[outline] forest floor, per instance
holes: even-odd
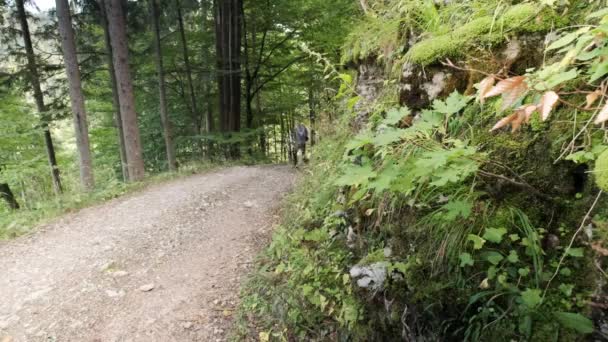
[[[67,215],[37,229],[35,233],[0,244],[0,342],[35,341],[133,341],[224,341],[227,337],[238,298],[239,287],[246,277],[255,256],[268,241],[281,198],[291,189],[296,177],[290,166],[262,166],[258,167],[235,167],[154,185],[142,191]]]

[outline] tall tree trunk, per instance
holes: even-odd
[[[15,0],[16,5],[26,52],[28,73],[28,77],[33,91],[38,113],[41,117],[41,123],[44,133],[44,138],[47,156],[51,172],[53,187],[56,194],[62,193],[62,187],[60,177],[60,172],[57,164],[53,142],[48,122],[49,120],[40,84],[40,80],[37,67],[36,58],[34,52],[26,14],[24,6],[24,0]]]
[[[94,181],[88,131],[88,125],[81,82],[81,77],[78,62],[75,41],[68,0],[56,0],[56,8],[59,25],[59,31],[61,36],[65,67],[68,78],[71,104],[73,114],[76,142],[79,155],[80,167],[80,178],[82,186],[89,192],[94,188]]]
[[[253,128],[253,111],[252,107],[253,97],[252,93],[253,89],[253,79],[250,67],[250,59],[248,37],[247,25],[244,8],[244,2],[241,0],[240,9],[240,13],[242,20],[242,29],[244,57],[245,85],[246,111],[246,126],[249,130]],[[255,37],[256,35],[255,25],[252,25],[252,51],[256,51]]]
[[[241,21],[241,0],[215,0],[215,7],[216,35],[216,44],[218,71],[218,82],[220,105],[220,129],[224,132],[236,132],[240,131],[241,97],[241,35],[242,28]]]
[[[163,129],[169,170],[174,171],[177,169],[174,146],[172,141],[171,124],[168,116],[166,96],[165,77],[163,63],[161,43],[160,37],[159,10],[157,0],[150,0],[151,16],[154,34],[154,42],[156,58],[156,66],[157,70],[159,87],[160,109],[161,122]]]
[[[108,24],[110,35],[110,39],[113,52],[113,63],[116,74],[121,116],[124,132],[125,147],[128,164],[129,181],[138,181],[144,178],[145,170],[136,111],[134,94],[130,69],[128,62],[128,51],[126,29],[126,23],[121,0],[105,0],[105,7],[108,17]]]
[[[185,66],[188,85],[189,91],[189,97],[192,110],[192,114],[193,122],[195,126],[196,134],[202,134],[202,117],[199,112],[198,109],[192,74],[191,66],[189,58],[189,51],[186,38],[184,26],[180,0],[176,0],[177,13],[178,17],[178,24],[182,46],[182,52]]]
[[[111,83],[114,114],[114,122],[118,131],[119,153],[121,164],[121,168],[123,179],[125,182],[129,180],[128,169],[128,163],[126,157],[126,150],[124,136],[124,132],[122,122],[116,76],[113,64],[113,52],[110,40],[110,36],[108,24],[108,19],[105,7],[105,0],[99,0],[101,15],[100,21],[104,32],[104,40],[109,74]]]
[[[19,204],[16,199],[9,186],[7,183],[0,183],[0,198],[1,198],[6,202],[10,209],[15,210],[19,209],[20,208]]]
[[[315,137],[316,133],[315,129],[316,125],[316,116],[314,98],[314,88],[313,90],[314,82],[314,77],[312,74],[312,68],[311,71],[311,83],[309,87],[308,98],[309,109],[310,131],[310,140],[311,146],[315,146]]]

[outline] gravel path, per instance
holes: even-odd
[[[279,200],[293,185],[295,176],[290,167],[281,166],[236,167],[153,186],[143,191],[68,215],[39,229],[32,235],[0,244],[0,342],[35,341],[147,341],[224,341],[233,315],[240,283],[271,230]]]

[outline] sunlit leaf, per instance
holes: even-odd
[[[475,265],[474,264],[474,261],[471,255],[470,254],[465,252],[466,253],[461,253],[459,257],[460,261],[460,267],[471,266]]]
[[[487,241],[477,235],[471,234],[469,234],[467,238],[467,241],[469,241],[473,242],[473,247],[475,250],[479,250],[484,247],[483,246],[485,243]]]
[[[521,297],[522,303],[529,308],[534,308],[539,305],[542,301],[541,292],[542,294],[541,290],[537,289],[527,289],[526,291],[522,292]]]
[[[595,124],[600,124],[608,120],[608,104],[607,102],[601,111],[598,115],[595,121]]]
[[[552,91],[547,91],[549,92],[544,93],[539,104],[539,105],[541,112],[541,117],[543,121],[547,120],[551,112],[554,108],[559,100],[559,96],[556,92]]]
[[[495,79],[494,75],[490,75],[482,80],[478,85],[478,90],[479,88],[478,94],[479,102],[483,104],[485,101],[486,95],[493,87],[495,83]]]
[[[527,91],[528,87],[526,81],[525,83],[526,77],[524,76],[516,76],[501,81],[496,84],[490,91],[485,94],[484,98],[487,98],[499,95],[503,96],[502,111],[510,107]]]
[[[508,231],[504,228],[487,228],[484,233],[483,238],[494,243],[498,243],[502,242],[503,237],[507,232]]]

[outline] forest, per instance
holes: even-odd
[[[217,216],[221,232],[232,239],[216,243],[232,253],[227,245],[250,239],[252,259],[232,268],[234,299],[211,300],[223,323],[188,323],[173,340],[298,341],[608,341],[608,45],[608,0],[144,0],[56,0],[48,10],[40,7],[42,1],[0,0],[0,265],[4,264],[3,247],[12,252],[13,243],[48,233],[45,224],[70,226],[70,218],[84,208],[125,203],[156,191],[168,201],[183,191],[192,194],[179,209],[166,205],[166,216],[193,218],[185,224],[150,224],[174,233]],[[22,336],[13,314],[0,303],[0,336]],[[90,336],[103,331],[73,326],[72,336]],[[303,152],[296,137],[300,126],[307,127],[307,146]],[[195,230],[191,241],[210,241],[206,232]],[[253,235],[229,235],[240,229],[256,229],[266,227]],[[138,292],[161,292],[163,287],[146,284]],[[180,239],[168,234],[170,246],[179,251]],[[112,212],[102,210],[95,220],[111,220]],[[154,188],[188,181],[189,187]],[[129,290],[108,296],[131,298]],[[239,224],[240,210],[252,211]],[[208,335],[201,335],[201,328],[215,326]],[[137,221],[127,227],[137,236]],[[201,197],[213,185],[221,189]],[[120,266],[113,259],[109,273]],[[151,341],[169,338],[159,333]]]

